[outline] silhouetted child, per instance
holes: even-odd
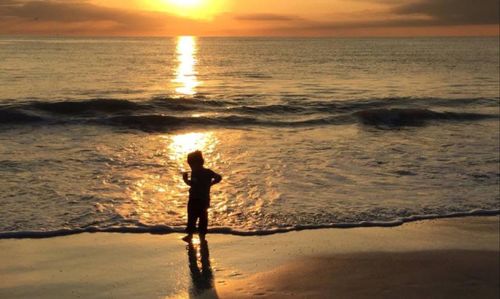
[[[210,189],[212,185],[219,183],[223,179],[220,175],[209,169],[203,167],[204,161],[201,151],[196,151],[188,154],[187,161],[191,169],[191,176],[190,179],[187,172],[183,172],[183,179],[186,184],[190,186],[189,192],[188,211],[188,216],[187,231],[188,235],[183,238],[183,241],[190,242],[193,234],[196,230],[196,223],[199,218],[199,231],[200,239],[204,240],[207,232],[208,220],[208,209],[210,205]]]

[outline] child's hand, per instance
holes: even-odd
[[[191,186],[191,181],[190,181],[188,176],[188,172],[183,172],[182,174],[183,180],[187,185]]]

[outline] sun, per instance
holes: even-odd
[[[168,0],[169,3],[176,6],[186,8],[190,8],[198,6],[202,4],[203,0]]]
[[[157,1],[157,6],[160,10],[177,15],[183,17],[191,18],[196,19],[211,19],[217,14],[224,8],[224,0],[161,0]]]

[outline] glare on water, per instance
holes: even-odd
[[[188,153],[198,150],[202,151],[204,153],[209,153],[213,152],[217,143],[217,140],[212,132],[194,132],[192,133],[182,134],[166,137],[171,140],[169,147],[169,155],[172,160],[175,160],[182,169],[185,170],[183,167]]]
[[[160,135],[143,140],[143,147],[135,148],[129,152],[129,156],[120,158],[129,162],[138,160],[151,159],[150,163],[159,167],[153,167],[129,170],[126,174],[129,180],[127,191],[129,199],[115,208],[118,213],[126,218],[134,217],[145,223],[156,223],[163,219],[172,217],[181,220],[177,224],[182,225],[186,216],[185,211],[188,186],[182,181],[182,172],[189,171],[189,167],[186,162],[188,154],[196,150],[202,151],[207,161],[207,167],[218,167],[220,155],[216,154],[219,138],[212,131],[194,132]],[[156,153],[151,158],[151,152]]]
[[[173,81],[177,86],[175,89],[178,96],[191,96],[196,94],[196,89],[201,83],[197,80],[195,67],[197,62],[196,56],[197,50],[196,38],[192,36],[181,36],[177,38],[177,44],[176,48],[178,61],[178,66],[176,70],[176,77]]]

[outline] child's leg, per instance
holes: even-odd
[[[200,212],[199,230],[200,238],[204,239],[205,236],[207,232],[208,224],[208,212],[206,208],[203,208]]]
[[[190,237],[196,230],[196,224],[198,216],[197,214],[198,214],[196,210],[194,205],[190,202],[188,202],[188,221],[186,231]]]

